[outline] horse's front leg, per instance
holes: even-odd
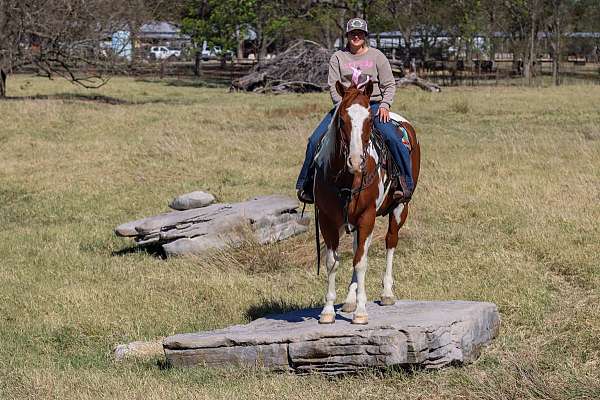
[[[337,251],[331,248],[327,247],[326,262],[327,267],[328,281],[327,290],[325,300],[325,305],[320,315],[319,323],[324,324],[330,324],[335,322],[335,316],[334,303],[336,299],[336,292],[335,281],[337,269],[339,262]]]
[[[337,249],[339,245],[339,233],[331,229],[332,224],[320,223],[327,250],[326,256],[327,276],[328,281],[325,299],[325,305],[320,315],[319,323],[324,324],[331,324],[335,322],[335,316],[334,303],[336,299],[336,288],[335,284],[336,274],[339,263],[339,258],[337,253]]]
[[[371,241],[375,218],[375,210],[364,212],[361,217],[357,229],[356,249],[353,260],[354,272],[356,275],[357,290],[356,299],[356,310],[352,322],[354,324],[368,324],[368,317],[366,307],[367,298],[365,284],[365,279],[368,262],[368,252]]]
[[[405,204],[399,204],[389,215],[389,221],[388,230],[386,236],[386,248],[387,252],[386,257],[386,267],[382,281],[383,287],[381,298],[381,305],[387,306],[395,304],[395,296],[393,292],[393,255],[398,242],[398,233],[402,222],[406,217]]]
[[[342,308],[342,312],[351,313],[356,310],[357,288],[357,278],[356,271],[357,270],[353,269],[352,279],[348,288],[346,299]],[[356,230],[353,235],[353,254],[355,254],[357,249],[357,245],[358,237]]]

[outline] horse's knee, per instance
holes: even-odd
[[[398,233],[388,232],[385,239],[386,243],[386,249],[391,249],[396,248],[398,241]]]

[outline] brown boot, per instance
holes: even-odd
[[[394,192],[393,197],[394,199],[398,200],[402,203],[406,203],[410,201],[412,194],[412,193],[408,188],[405,180],[403,176],[399,176],[398,181],[400,188]]]
[[[300,189],[298,190],[297,191],[297,196],[300,202],[302,202],[308,204],[314,204],[314,199],[310,192]]]
[[[411,200],[411,196],[405,196],[404,192],[400,190],[398,190],[393,193],[393,197],[395,200],[399,200],[400,203],[406,203],[410,201]]]

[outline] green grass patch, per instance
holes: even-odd
[[[410,89],[398,91],[394,109],[416,124],[423,153],[421,176],[395,258],[395,291],[398,298],[483,300],[498,304],[502,318],[501,334],[474,365],[437,371],[376,371],[338,379],[270,373],[258,370],[160,369],[159,360],[114,362],[109,355],[115,344],[248,322],[267,313],[321,305],[325,290],[324,276],[316,277],[312,233],[264,247],[249,242],[238,249],[185,258],[162,259],[149,251],[136,251],[129,240],[115,237],[112,229],[123,222],[162,212],[174,195],[197,190],[211,191],[222,201],[235,202],[261,194],[282,193],[294,196],[294,183],[304,154],[306,139],[331,105],[326,94],[271,96],[229,92],[194,81],[139,81],[118,77],[99,90],[87,91],[67,83],[26,76],[9,77],[7,95],[22,98],[0,102],[0,338],[0,399],[196,398],[363,398],[590,399],[600,397],[600,297],[600,113],[600,87],[589,84],[551,88],[498,87],[490,88],[449,88],[437,95]],[[371,250],[367,286],[369,299],[378,299],[385,260],[385,220],[378,221]],[[341,300],[350,277],[351,238],[344,237],[337,297]]]

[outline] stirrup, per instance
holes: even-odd
[[[405,196],[404,191],[398,190],[393,193],[393,197],[395,200],[399,200],[400,203],[406,203],[410,201],[411,199],[411,195]]]
[[[409,190],[405,180],[404,176],[400,175],[399,177],[398,175],[398,183],[400,187],[400,190],[396,190],[393,195],[393,198],[398,200],[403,203],[407,203],[411,199],[412,195],[412,191]]]
[[[314,203],[314,199],[312,195],[303,189],[298,189],[297,193],[297,197],[299,201],[304,203],[307,204],[312,204]]]

